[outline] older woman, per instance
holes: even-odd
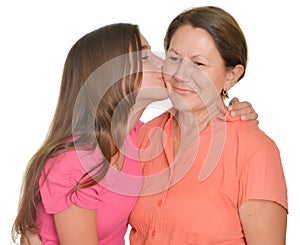
[[[212,7],[202,7],[191,9],[180,14],[171,23],[166,33],[165,44],[167,55],[164,67],[164,77],[174,108],[144,125],[139,134],[140,158],[143,164],[143,174],[145,178],[142,194],[131,214],[130,221],[132,228],[130,235],[131,244],[279,244],[285,244],[285,239],[287,216],[287,190],[279,152],[275,143],[254,124],[235,119],[224,109],[222,98],[227,96],[229,91],[244,75],[247,63],[247,47],[245,38],[239,26],[232,16],[220,8]]]

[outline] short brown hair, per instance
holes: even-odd
[[[206,30],[212,37],[219,52],[223,60],[226,67],[233,67],[239,64],[243,65],[246,71],[248,53],[247,48],[247,44],[243,33],[239,25],[235,19],[227,12],[220,8],[212,6],[207,6],[205,7],[198,7],[194,8],[184,11],[175,18],[173,20],[170,24],[167,30],[164,40],[164,45],[165,51],[168,51],[171,40],[173,36],[177,29],[184,25],[190,25],[197,28],[201,28]],[[240,78],[244,77],[245,71]]]

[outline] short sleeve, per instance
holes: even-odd
[[[43,205],[47,213],[54,214],[62,211],[72,205],[87,209],[96,209],[99,199],[99,184],[87,188],[83,188],[72,193],[71,192],[81,178],[86,172],[82,166],[80,161],[76,155],[75,151],[73,152],[70,151],[49,160],[46,165],[42,173],[40,180],[40,191]]]
[[[144,124],[145,123],[139,120],[133,130],[133,132],[134,130],[136,135],[138,131]]]
[[[260,199],[273,201],[281,205],[286,209],[288,209],[287,196],[287,188],[279,151],[276,145],[272,140],[262,133],[253,135],[253,140],[248,141],[248,154],[247,160],[244,165],[240,179],[239,207],[244,201],[251,199]],[[254,147],[255,151],[251,151]]]

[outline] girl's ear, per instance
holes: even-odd
[[[237,83],[237,82],[244,72],[244,66],[240,64],[239,64],[229,70],[228,69],[227,77],[224,85],[224,89],[227,91]]]

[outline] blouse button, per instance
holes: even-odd
[[[151,234],[153,238],[156,234],[156,231],[154,229]]]
[[[160,199],[157,203],[158,206],[161,206],[162,204],[162,200]]]

